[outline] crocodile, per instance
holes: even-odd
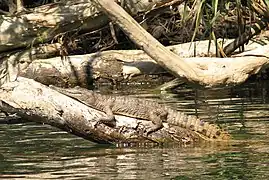
[[[166,105],[150,100],[141,99],[127,96],[105,95],[100,94],[90,90],[79,87],[71,88],[62,88],[51,85],[50,84],[50,88],[55,90],[76,100],[92,108],[102,111],[106,113],[107,117],[97,120],[103,123],[108,124],[111,126],[116,126],[116,121],[114,115],[121,115],[138,119],[148,120],[152,121],[153,125],[152,128],[147,131],[147,134],[157,131],[163,127],[163,122],[167,122],[169,124],[179,126],[195,132],[202,138],[210,141],[223,140],[229,140],[230,138],[229,133],[219,128],[217,125],[206,122],[192,115],[188,115],[182,112],[176,110]]]

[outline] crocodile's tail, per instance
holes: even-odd
[[[202,137],[206,137],[203,139],[212,140],[228,140],[231,138],[230,137],[229,133],[219,128],[217,125],[208,123],[209,122],[205,122],[196,117],[191,115],[187,115],[181,112],[174,110],[170,109],[168,112],[168,116],[167,119],[168,123],[180,126],[184,128],[189,129],[198,133]]]

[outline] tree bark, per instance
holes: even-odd
[[[138,75],[158,75],[162,76],[169,73],[160,66],[160,65],[140,51],[130,50],[126,50],[124,51],[110,51],[85,55],[70,56],[63,59],[58,57],[54,58],[34,61],[26,68],[20,71],[20,75],[25,77],[32,78],[47,85],[52,84],[62,85],[63,86],[78,85],[86,87],[94,82],[113,82],[113,84],[131,82],[139,79],[134,77]],[[245,82],[250,76],[258,73],[263,69],[267,68],[269,62],[267,57],[269,57],[268,45],[257,49],[239,54],[230,58],[216,58],[200,57],[182,58],[185,63],[190,62],[200,69],[200,71],[203,71],[203,81],[208,85],[214,86],[235,85]],[[142,76],[140,80],[145,78]],[[105,79],[109,81],[101,81]]]
[[[0,66],[0,83],[3,84],[11,80],[16,80],[17,76],[22,76],[34,79],[46,85],[52,84],[65,87],[77,85],[87,87],[95,83],[111,83],[115,85],[119,83],[156,82],[162,83],[171,80],[172,76],[145,53],[140,50],[130,50],[106,51],[99,53],[71,56],[63,58],[60,57],[48,58],[58,53],[59,44],[53,44],[45,46],[34,48],[22,52],[18,52],[2,58]],[[191,55],[204,56],[208,45],[207,41],[197,42],[196,49],[196,54],[194,54],[194,44],[191,49],[189,43],[166,47],[170,50],[183,57],[184,61],[193,63],[207,74],[215,74],[223,77],[217,81],[216,79],[210,80],[208,76],[207,79],[212,86],[238,84],[242,83],[250,76],[259,72],[259,70],[267,67],[267,61],[266,57],[269,55],[267,51],[267,46],[262,47],[259,43],[250,43],[246,46],[246,50],[254,50],[239,54],[236,56],[244,56],[239,58],[238,57],[222,59],[223,58],[211,58],[207,57],[199,58],[189,58]],[[255,41],[266,43],[266,39],[261,37]],[[214,49],[212,46],[211,53],[214,54]],[[260,57],[262,53],[264,57]]]
[[[0,27],[0,52],[4,52],[10,50],[40,43],[44,43],[49,41],[53,39],[56,35],[79,28],[84,31],[92,29],[96,29],[108,22],[106,18],[100,19],[100,16],[98,16],[99,11],[94,7],[90,1],[81,0],[73,3],[61,4],[52,4],[35,8],[32,13],[13,16],[0,16],[2,20]],[[100,23],[96,23],[98,19]]]
[[[79,0],[75,1],[67,1],[63,3],[55,3],[42,6],[31,9],[32,13],[9,16],[1,15],[0,17],[1,21],[0,26],[0,53],[14,49],[23,47],[32,46],[36,44],[43,43],[50,41],[56,36],[60,34],[72,31],[86,32],[96,30],[105,25],[109,22],[107,17],[96,8],[92,1],[84,0]],[[131,14],[135,15],[140,12],[144,12],[152,8],[156,4],[165,4],[160,0],[154,0],[150,2],[146,0],[140,0],[136,3],[132,3],[128,1],[125,1],[124,7],[128,9]]]
[[[22,118],[28,121],[49,124],[76,135],[97,143],[108,143],[112,144],[125,143],[129,143],[129,145],[133,143],[152,143],[163,144],[167,143],[188,144],[197,143],[203,140],[198,135],[191,131],[175,126],[171,126],[166,123],[162,129],[147,136],[143,133],[144,129],[152,125],[151,121],[140,120],[123,116],[116,116],[117,125],[114,129],[103,124],[96,124],[96,119],[106,115],[104,113],[89,107],[77,101],[49,88],[46,86],[32,80],[20,77],[16,81],[4,84],[0,90],[0,110],[10,113],[15,113]]]

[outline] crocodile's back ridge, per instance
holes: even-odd
[[[167,124],[175,125],[191,130],[199,134],[203,138],[209,140],[226,140],[230,139],[229,133],[221,129],[216,125],[205,122],[196,117],[192,115],[188,115],[182,112],[176,110],[166,105],[150,100],[135,98],[127,96],[103,95],[86,89],[80,88],[71,88],[67,89],[55,87],[52,88],[66,95],[76,99],[81,102],[89,106],[105,112],[108,107],[112,110],[113,114],[123,115],[135,118],[147,120],[151,120],[150,115],[153,113],[158,116],[159,115],[167,114],[166,118],[163,118],[162,121],[169,123]]]
[[[189,129],[198,133],[207,138],[211,139],[226,140],[230,139],[230,137],[229,133],[223,130],[216,125],[215,124],[211,124],[200,119],[192,115],[188,115],[184,113],[173,109],[167,108],[168,111],[167,122],[173,125],[177,125],[187,129]]]
[[[132,117],[142,119],[149,119],[149,111],[159,114],[163,112],[167,112],[168,113],[167,117],[164,121],[172,125],[176,125],[196,132],[209,139],[226,140],[230,139],[229,133],[219,128],[217,125],[206,122],[192,115],[188,115],[182,112],[176,110],[166,105],[158,103],[158,102],[150,100],[135,98],[127,96],[100,95],[95,93],[98,98],[95,99],[101,104],[104,104],[104,102],[110,102],[113,104],[112,109],[113,113]]]

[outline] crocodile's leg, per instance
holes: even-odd
[[[110,104],[106,106],[105,105],[104,110],[106,114],[106,117],[102,117],[97,119],[97,124],[96,122],[95,126],[101,123],[106,125],[110,127],[115,127],[116,125],[116,120],[114,115],[112,111],[112,104]]]
[[[150,112],[149,113],[149,120],[152,121],[153,125],[154,123],[153,127],[152,127],[147,131],[147,135],[149,135],[149,134],[157,131],[163,127],[163,123],[161,122],[164,122],[167,117],[168,113],[165,111],[166,112],[157,113],[153,111],[152,111]]]

